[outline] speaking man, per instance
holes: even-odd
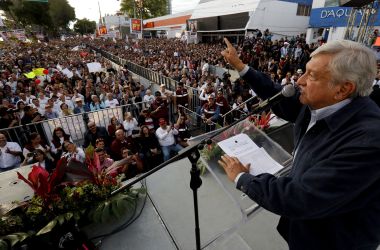
[[[272,108],[277,115],[295,124],[295,146],[293,166],[289,176],[277,177],[267,173],[256,176],[248,174],[248,166],[243,166],[236,157],[223,156],[219,162],[226,172],[230,180],[235,181],[238,188],[264,208],[282,216],[277,229],[288,243],[290,249],[304,250],[313,249],[346,249],[375,250],[380,242],[380,132],[380,109],[368,98],[376,72],[376,58],[371,50],[357,43],[349,41],[332,41],[322,46],[312,53],[305,72],[297,81],[298,90],[294,98],[286,98]],[[280,91],[280,87],[272,82],[269,77],[243,64],[233,46],[225,39],[228,48],[221,53],[225,58],[251,86],[261,99],[267,99]]]

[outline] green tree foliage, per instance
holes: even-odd
[[[76,17],[74,7],[70,6],[67,0],[49,0],[49,15],[55,28],[56,27],[68,28],[69,23],[70,21],[74,21]]]
[[[6,16],[14,20],[21,27],[25,27],[29,25],[38,25],[44,27],[48,30],[54,32],[61,28],[68,28],[69,22],[75,20],[75,12],[74,8],[70,6],[67,0],[49,0],[48,3],[41,2],[37,2],[18,0],[7,0],[3,1],[0,1],[0,9],[4,11]]]
[[[74,31],[83,35],[84,34],[94,33],[96,28],[96,23],[95,21],[91,21],[85,18],[83,19],[79,19],[74,25]]]
[[[167,8],[168,0],[122,0],[120,6],[120,10],[127,13],[129,17],[135,17],[134,15],[136,12],[136,18],[140,18],[142,13],[143,20],[144,19],[152,18],[156,17],[161,16],[168,14],[167,12]]]

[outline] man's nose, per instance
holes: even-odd
[[[298,79],[296,82],[296,85],[301,86],[306,84],[306,79],[305,74],[302,74]]]

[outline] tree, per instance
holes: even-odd
[[[75,11],[73,7],[69,5],[69,3],[65,0],[49,0],[49,15],[52,21],[53,27],[68,28],[70,21],[74,21],[76,19],[75,15]]]
[[[7,0],[0,4],[0,9],[4,11],[6,16],[14,20],[19,26],[24,27],[31,25],[37,25],[44,28],[52,33],[56,33],[60,28],[67,29],[70,21],[75,20],[75,11],[73,7],[68,4],[67,0],[50,0],[46,3],[47,2],[36,2],[17,0]]]
[[[96,23],[95,21],[91,21],[86,18],[82,19],[79,19],[74,25],[74,31],[81,34],[81,35],[85,34],[94,33],[96,29]]]
[[[140,18],[142,13],[142,19],[147,19],[165,15],[169,13],[167,13],[167,8],[168,0],[122,0],[121,4],[120,5],[120,11],[125,12],[129,15],[127,16],[133,17]],[[136,17],[135,15],[136,12]]]

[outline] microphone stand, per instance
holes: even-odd
[[[201,250],[200,233],[199,223],[198,204],[198,197],[197,192],[202,183],[200,176],[200,170],[197,166],[197,163],[200,157],[200,153],[199,150],[202,150],[206,142],[203,140],[191,146],[187,147],[179,154],[165,162],[138,177],[117,189],[112,192],[111,195],[117,194],[118,193],[138,182],[170,164],[186,157],[190,160],[192,166],[190,172],[191,178],[190,183],[190,187],[193,191],[193,196],[195,223],[195,227],[196,249]]]
[[[269,103],[268,105],[256,107],[256,108],[247,114],[247,117],[243,117],[229,125],[222,128],[218,130],[218,133],[211,136],[206,140],[205,139],[183,149],[179,154],[175,156],[163,163],[143,174],[133,180],[113,191],[111,194],[112,195],[116,194],[151,175],[159,170],[172,163],[182,159],[186,157],[190,160],[192,166],[190,172],[191,177],[190,182],[190,187],[193,191],[193,196],[195,228],[196,248],[197,250],[201,250],[200,235],[199,221],[198,206],[198,197],[197,192],[202,183],[200,176],[200,170],[196,164],[200,157],[200,153],[199,150],[202,150],[206,143],[211,144],[214,137],[230,128],[234,126],[238,123],[244,120],[251,115],[261,111],[270,107]]]

